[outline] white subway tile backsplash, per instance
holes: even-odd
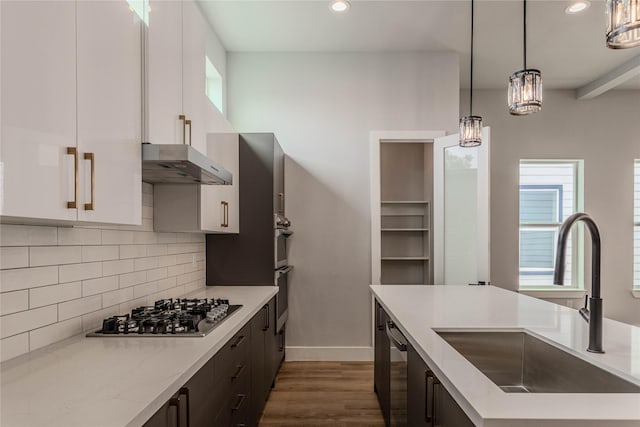
[[[153,233],[153,186],[143,182],[144,204],[142,208],[143,222],[141,226],[120,226],[114,225],[65,227],[0,224],[0,332],[1,360],[6,360],[87,330],[98,329],[106,317],[130,312],[135,307],[151,303],[160,298],[181,297],[187,292],[204,287],[205,236],[201,234],[171,233]]]
[[[126,260],[108,261],[103,262],[103,275],[106,276],[112,275],[119,274],[129,273],[134,271],[134,261],[131,259],[124,259]]]
[[[175,255],[164,255],[166,256],[161,256],[159,259],[159,266],[163,267],[166,266],[172,266],[177,264],[177,256]]]
[[[134,244],[134,232],[128,231],[112,230],[108,230],[102,229],[102,245],[113,245]]]
[[[3,338],[25,332],[50,324],[54,323],[58,320],[57,315],[58,313],[56,305],[51,305],[44,307],[20,312],[3,316],[0,319],[0,337]]]
[[[163,267],[159,268],[150,270],[147,271],[147,280],[149,281],[153,281],[162,279],[167,278],[167,267]]]
[[[153,244],[158,243],[157,234],[158,233],[146,232],[134,232],[133,235],[133,239],[134,239],[133,243],[138,244]]]
[[[32,351],[58,341],[65,339],[82,332],[82,322],[80,317],[76,317],[71,319],[63,321],[41,328],[29,332],[30,351]]]
[[[78,263],[82,262],[82,247],[78,246],[47,246],[43,247],[32,247],[29,249],[30,257],[30,267],[55,265],[70,264]]]
[[[158,281],[158,290],[162,291],[167,289],[176,287],[177,283],[177,281],[176,277],[168,277],[170,278],[163,279]]]
[[[135,271],[146,270],[160,267],[159,266],[159,257],[148,257],[144,258],[134,259],[135,263],[134,268],[135,266]]]
[[[9,292],[0,294],[0,315],[4,316],[5,315],[26,310],[29,308],[29,290],[23,290],[21,291]]]
[[[40,226],[33,226],[6,224],[0,224],[0,246],[40,246],[57,245],[58,236],[56,227]]]
[[[120,245],[120,258],[123,259],[135,258],[139,258],[147,256],[147,247],[144,245]]]
[[[145,219],[149,219],[153,220],[153,208],[150,206],[142,206],[142,218]]]
[[[153,281],[155,282],[151,282],[139,285],[133,287],[134,294],[134,298],[138,298],[143,297],[149,295],[158,291],[158,281]]]
[[[119,246],[83,246],[82,249],[82,262],[89,262],[102,261],[117,260],[119,257]]]
[[[120,285],[119,283],[120,288],[125,288],[147,282],[147,271],[140,271],[138,272],[124,274],[120,275]]]
[[[134,298],[134,291],[132,286],[127,288],[120,289],[113,291],[104,293],[102,296],[103,298],[103,307],[110,307],[125,302]]]
[[[101,278],[82,281],[82,297],[87,296],[99,294],[106,292],[112,291],[118,289],[119,285],[119,280],[118,276],[110,276]]]
[[[101,235],[102,231],[100,229],[92,228],[86,228],[76,227],[72,228],[64,227],[60,227],[58,230],[58,245],[101,245]]]
[[[93,263],[88,263],[65,265],[59,266],[59,279],[60,283],[83,280],[100,277],[102,276],[102,262],[95,262]]]
[[[18,335],[12,336],[1,340],[0,351],[0,361],[4,362],[9,359],[13,358],[26,353],[29,351],[29,333],[23,333]]]
[[[5,292],[49,285],[58,283],[58,266],[50,266],[48,267],[43,267],[7,270],[0,271],[0,291]]]
[[[114,305],[103,309],[92,312],[85,315],[81,316],[82,322],[82,331],[93,331],[97,330],[101,328],[103,319],[121,314],[119,311],[119,305]]]
[[[33,288],[29,290],[29,300],[30,308],[35,308],[75,299],[80,298],[82,294],[81,282],[71,282],[58,285]]]
[[[167,255],[167,245],[165,244],[157,244],[155,245],[147,245],[146,248],[147,252],[147,256],[160,256]]]
[[[169,266],[167,270],[168,270],[168,276],[170,277],[177,276],[183,274],[184,274],[184,270],[185,264],[180,264],[182,265],[177,265]]]
[[[58,305],[59,317],[60,321],[79,316],[102,308],[102,295],[95,295],[65,302]]]
[[[0,269],[10,269],[28,267],[29,265],[29,247],[2,247],[0,250]]]

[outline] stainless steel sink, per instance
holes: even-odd
[[[640,393],[640,386],[632,383],[523,332],[503,332],[435,331],[448,343],[478,369],[505,392],[516,393]]]

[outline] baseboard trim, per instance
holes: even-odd
[[[374,357],[374,352],[372,347],[315,347],[293,346],[286,346],[286,361],[373,361]]]

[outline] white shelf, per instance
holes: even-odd
[[[384,261],[425,261],[430,259],[427,257],[382,257],[381,260]]]
[[[382,228],[381,231],[384,232],[426,232],[430,230],[427,228]]]

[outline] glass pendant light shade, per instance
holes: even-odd
[[[631,47],[640,46],[640,0],[607,0],[606,11],[607,26],[606,35],[606,41],[607,47],[614,49],[631,48]]]
[[[482,121],[482,117],[478,116],[470,115],[461,118],[459,124],[459,145],[462,147],[475,147],[481,145],[482,129],[483,126]]]
[[[525,115],[534,113],[541,110],[543,101],[542,94],[542,83],[541,72],[536,69],[527,69],[514,72],[509,78],[508,95],[508,105],[510,114],[515,115]]]

